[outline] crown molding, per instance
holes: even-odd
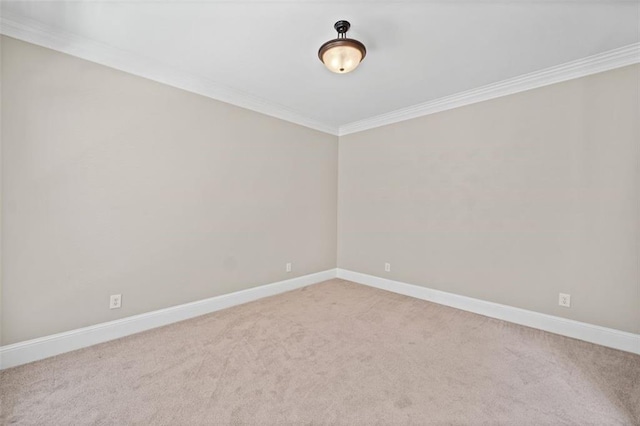
[[[337,136],[339,128],[304,116],[288,108],[213,81],[185,72],[118,48],[51,27],[29,19],[3,12],[0,21],[0,33],[7,36],[48,48],[158,82],[227,103],[323,132]]]
[[[340,126],[338,136],[342,136],[399,122],[448,110],[541,87],[606,71],[634,64],[640,63],[640,42],[577,60],[487,85],[478,88],[400,109]]]
[[[640,63],[640,42],[609,51],[455,94],[342,125],[338,127],[312,119],[288,108],[216,82],[171,67],[129,52],[21,17],[3,12],[0,22],[0,33],[14,38],[45,47],[129,73],[227,103],[336,136],[342,136],[452,109],[549,85],[633,64]]]

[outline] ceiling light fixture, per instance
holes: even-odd
[[[337,38],[326,42],[321,46],[318,52],[318,57],[331,72],[343,74],[352,71],[359,65],[366,55],[366,49],[363,43],[354,39],[346,38],[346,33],[350,27],[350,23],[344,20],[340,20],[333,25],[338,34]]]

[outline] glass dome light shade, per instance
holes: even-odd
[[[318,53],[320,59],[330,71],[341,74],[353,71],[360,63],[364,58],[366,54],[366,50],[363,44],[357,40],[345,38],[339,38],[334,40],[329,41],[322,45]]]

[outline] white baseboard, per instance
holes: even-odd
[[[405,283],[338,268],[337,277],[342,279],[412,297],[444,305],[498,319],[589,342],[633,353],[640,354],[640,335],[594,325],[514,307],[481,300]]]
[[[336,277],[350,281],[471,312],[625,351],[640,354],[640,335],[594,325],[490,302],[342,269],[332,269],[316,273],[185,304],[65,332],[0,347],[0,369],[13,367],[123,337],[140,332],[202,315],[328,280]]]
[[[31,340],[0,347],[0,369],[4,369],[35,361],[122,337],[224,309],[331,279],[336,277],[336,268],[320,272],[206,299],[112,321]]]

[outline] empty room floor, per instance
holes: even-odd
[[[1,419],[3,424],[387,424],[640,424],[640,356],[619,351],[341,280],[333,280],[5,371],[0,373]]]

